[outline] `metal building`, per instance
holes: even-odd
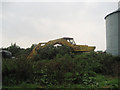
[[[109,14],[105,17],[106,21],[106,52],[116,56],[120,56],[120,1],[118,5],[119,5],[118,8],[119,6],[118,10],[115,11]]]

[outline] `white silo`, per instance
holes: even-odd
[[[120,6],[119,6],[118,10],[115,11],[109,14],[105,17],[106,21],[106,52],[116,56],[120,55]],[[118,5],[120,5],[120,2],[119,3]]]
[[[118,3],[118,8],[120,8],[120,0]]]

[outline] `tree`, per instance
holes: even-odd
[[[21,50],[20,47],[15,44],[17,43],[12,44],[11,42],[11,46],[10,46],[6,49],[11,52],[13,56],[16,56],[19,51]]]

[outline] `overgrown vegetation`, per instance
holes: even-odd
[[[76,53],[78,54],[72,53],[72,49],[66,46],[58,47],[49,46],[43,49],[38,50],[38,53],[34,60],[31,61],[26,59],[33,47],[25,49],[21,49],[19,46],[19,51],[18,51],[13,47],[17,47],[15,46],[10,47],[12,48],[8,47],[10,48],[6,50],[13,50],[13,52],[16,51],[16,52],[14,54],[16,58],[12,59],[4,59],[2,60],[3,84],[3,88],[14,87],[14,88],[19,87],[42,88],[119,88],[118,84],[120,72],[120,66],[119,68],[120,62],[120,57],[116,57],[105,53],[98,53],[94,52],[86,53]]]

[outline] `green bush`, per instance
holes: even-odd
[[[32,63],[30,61],[19,59],[3,59],[2,64],[2,74],[3,78],[2,76],[3,80],[3,85],[7,85],[18,84],[22,82],[23,81],[28,81],[26,80],[31,81],[32,79],[32,74],[33,70],[32,67]]]
[[[118,87],[117,81],[116,80],[110,81],[104,77],[105,75],[114,76],[118,77],[118,76],[120,73],[120,66],[119,68],[120,61],[120,57],[115,57],[111,55],[109,55],[105,53],[98,53],[94,52],[77,54],[73,54],[71,49],[70,48],[65,46],[61,47],[56,47],[50,46],[39,50],[35,61],[32,61],[26,60],[25,53],[28,54],[28,53],[30,50],[31,49],[27,49],[22,52],[25,54],[21,55],[23,54],[20,55],[21,57],[13,59],[3,59],[2,72],[3,70],[3,85],[8,86],[14,85],[21,84],[24,82],[27,83],[31,83],[48,87],[55,86],[63,85],[65,86],[76,85],[80,85],[75,87],[101,87],[99,88],[108,86],[111,87]]]
[[[12,45],[8,47],[7,50],[11,52],[13,56],[17,56],[17,53],[21,51],[21,48],[20,47],[15,44],[17,43],[13,44],[10,44]]]
[[[75,67],[73,62],[70,56],[69,55],[65,55],[64,58],[60,58],[56,60],[56,59],[44,61],[37,61],[39,62],[35,65],[38,66],[34,68],[37,70],[35,70],[36,72],[35,77],[36,81],[42,84],[47,84],[49,85],[54,84],[52,85],[56,84],[60,84],[65,82],[64,79],[65,79],[64,75],[66,72],[70,72],[73,73],[74,71],[74,67]],[[38,74],[39,76],[39,77],[37,76]]]
[[[41,48],[38,50],[37,51],[37,55],[36,55],[34,60],[48,59],[49,59],[49,60],[54,58],[58,55],[64,56],[62,55],[69,54],[69,56],[72,51],[72,49],[71,48],[67,46],[63,46],[55,47],[52,45],[48,45],[47,47]]]
[[[44,48],[40,48],[37,52],[36,60],[37,58],[38,60],[41,59],[53,59],[55,57],[56,53],[55,47],[51,45],[48,46]]]

